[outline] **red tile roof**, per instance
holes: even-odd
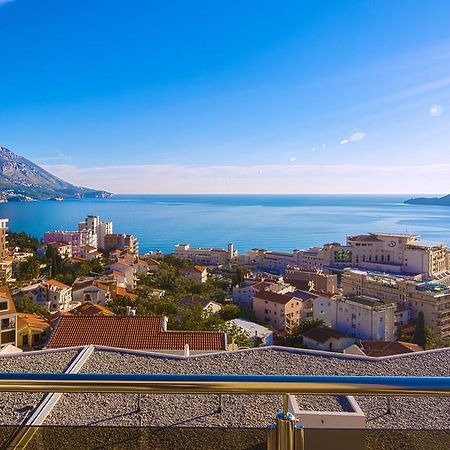
[[[114,316],[115,314],[110,310],[100,305],[95,305],[89,302],[86,302],[70,310],[70,314],[78,316],[78,315],[87,316]]]
[[[308,330],[303,333],[303,336],[318,342],[323,343],[327,342],[329,339],[333,338],[338,339],[342,338],[347,337],[346,335],[330,328],[319,327],[315,327]]]
[[[361,344],[363,352],[368,356],[376,357],[389,356],[408,353],[411,353],[424,350],[419,345],[405,342],[397,341],[362,341]]]
[[[169,350],[182,351],[186,343],[192,351],[217,351],[226,349],[225,333],[219,332],[173,331],[163,331],[163,317],[130,317],[108,316],[62,316],[50,339],[48,348],[56,348],[87,345],[97,345],[140,350]]]
[[[54,279],[49,279],[51,280],[48,280],[43,283],[44,285],[48,285],[56,287],[60,289],[70,289],[70,286],[67,285],[59,281]]]
[[[184,268],[182,268],[181,271],[183,273],[201,273],[207,269],[206,267],[197,265],[193,265],[195,266],[191,266]]]
[[[295,296],[289,293],[290,294],[280,294],[270,291],[261,291],[257,293],[256,293],[254,297],[255,298],[269,301],[275,303],[286,305],[289,301],[296,297]]]

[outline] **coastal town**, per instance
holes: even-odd
[[[450,346],[450,250],[446,245],[424,243],[415,234],[371,233],[347,237],[345,244],[333,243],[287,253],[255,248],[240,255],[231,243],[225,248],[196,248],[186,243],[178,243],[171,254],[156,252],[140,254],[137,236],[113,232],[113,224],[95,215],[90,215],[74,226],[74,231],[58,230],[45,232],[43,236],[33,237],[21,232],[9,232],[9,219],[0,219],[0,264],[2,285],[0,289],[0,317],[1,353],[29,352],[37,350],[92,345],[184,355],[235,351],[239,349],[274,345],[380,357]]]

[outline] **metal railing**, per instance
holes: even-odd
[[[268,425],[268,450],[304,450],[304,434],[302,425],[295,422],[295,418],[288,410],[288,394],[337,395],[392,396],[450,396],[450,377],[356,376],[286,376],[264,375],[172,375],[94,374],[67,374],[1,373],[0,378],[0,391],[15,392],[87,393],[105,393],[178,394],[283,394],[283,409],[276,414],[274,423]]]

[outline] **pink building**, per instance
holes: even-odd
[[[72,250],[72,254],[75,255],[80,253],[80,247],[82,244],[82,238],[80,232],[70,231],[53,231],[51,232],[46,232],[44,235],[44,244],[46,245],[52,243],[64,243],[70,245]]]

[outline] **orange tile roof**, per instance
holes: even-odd
[[[256,294],[255,294],[254,298],[265,300],[274,303],[285,305],[290,301],[295,298],[296,298],[292,293],[284,294],[280,294],[270,291],[260,291]]]
[[[400,341],[370,341],[366,340],[361,342],[362,349],[364,353],[368,356],[378,357],[389,356],[414,352],[423,351],[423,348],[416,344],[409,343]]]
[[[54,279],[51,279],[46,281],[45,280],[44,284],[54,286],[61,289],[70,289],[70,286],[67,285],[59,281]]]
[[[25,328],[37,329],[44,331],[50,328],[50,324],[48,320],[33,314],[29,314],[19,313],[17,316],[17,330],[20,331]]]
[[[191,351],[217,351],[226,349],[225,333],[219,332],[163,331],[163,317],[130,317],[108,316],[62,316],[50,339],[48,348],[57,348],[87,345],[97,345],[140,350],[165,350],[182,351],[187,343]]]
[[[138,295],[128,292],[124,287],[118,286],[116,288],[116,293],[118,296],[127,297],[131,300],[133,301],[137,300]]]
[[[9,290],[7,286],[0,286],[0,301],[5,301],[6,299],[7,305],[7,310],[3,311],[0,311],[0,316],[4,315],[8,315],[16,313],[16,309]]]
[[[71,315],[95,316],[102,315],[107,316],[111,316],[116,315],[112,311],[100,305],[95,305],[89,302],[87,302],[80,305],[75,308],[70,310]]]
[[[206,267],[197,265],[193,265],[195,266],[191,266],[184,268],[181,269],[181,272],[187,273],[191,273],[196,272],[200,273],[207,269]]]

